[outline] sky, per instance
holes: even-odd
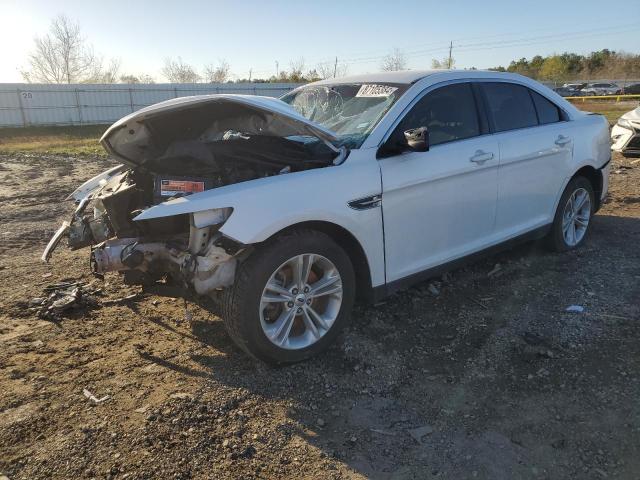
[[[569,51],[584,54],[604,48],[640,54],[640,0],[608,4],[602,0],[554,1],[541,0],[531,1],[436,1],[370,0],[357,2],[346,0],[299,1],[277,0],[262,1],[128,0],[0,0],[0,82],[21,82],[20,69],[25,67],[28,54],[33,48],[33,39],[46,33],[52,18],[63,13],[81,25],[86,40],[106,59],[117,58],[121,60],[121,74],[150,74],[158,82],[166,81],[160,72],[167,57],[177,57],[199,69],[225,58],[236,77],[247,78],[251,69],[253,78],[267,78],[276,73],[276,61],[280,70],[289,68],[291,61],[303,58],[307,69],[323,64],[346,64],[349,75],[380,70],[381,58],[396,47],[404,51],[411,69],[430,69],[432,59],[446,58],[451,41],[457,68],[507,66],[512,59]]]

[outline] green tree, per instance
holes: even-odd
[[[529,63],[530,69],[530,74],[532,78],[538,78],[539,76],[540,69],[541,69],[545,59],[541,55],[537,55],[533,57]]]
[[[531,70],[529,62],[526,58],[522,57],[522,58],[516,61],[512,61],[508,67],[506,71],[516,73],[527,76],[531,76]]]
[[[555,55],[546,58],[541,67],[539,73],[540,78],[544,80],[550,80],[557,82],[567,79],[567,65],[559,55]]]

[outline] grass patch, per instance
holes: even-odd
[[[578,100],[573,102],[572,103],[579,109],[585,111],[601,114],[605,116],[611,125],[615,124],[619,118],[619,117],[638,106],[638,102],[618,102],[606,100],[601,101],[589,100],[584,101]]]
[[[17,153],[48,153],[52,154],[108,156],[99,143],[100,138],[106,129],[107,125],[90,125],[92,126],[37,127],[15,128],[0,128],[0,153],[8,154]]]

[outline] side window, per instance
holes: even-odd
[[[527,127],[536,126],[538,122],[533,102],[527,88],[523,86],[509,83],[496,82],[494,83],[482,83],[487,100],[489,113],[493,119],[495,131],[500,132]]]
[[[411,109],[397,127],[395,135],[401,135],[407,130],[424,126],[428,128],[429,136],[429,142],[431,146],[468,138],[480,135],[480,129],[474,96],[470,84],[466,83],[460,83],[442,87],[427,94]]]
[[[534,102],[540,124],[546,124],[558,122],[561,120],[561,116],[559,108],[554,104],[541,95],[534,91],[530,90],[530,92]]]

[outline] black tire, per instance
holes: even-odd
[[[257,248],[249,257],[238,266],[234,285],[225,290],[223,305],[223,318],[226,329],[235,343],[252,357],[270,364],[287,364],[303,361],[327,348],[335,339],[348,322],[355,298],[355,276],[352,264],[345,251],[326,234],[312,230],[295,230],[278,236]],[[260,300],[265,286],[273,273],[285,262],[294,256],[309,253],[323,256],[334,264],[341,277],[343,293],[338,315],[331,327],[321,338],[308,347],[296,350],[280,348],[269,340],[263,330],[260,319]]]
[[[591,182],[586,178],[581,176],[577,176],[570,181],[564,191],[559,202],[555,215],[551,230],[546,238],[547,247],[556,252],[562,252],[580,247],[584,242],[588,235],[591,226],[595,204],[595,194]],[[565,240],[562,228],[564,210],[571,195],[580,188],[585,189],[588,193],[591,206],[589,220],[585,234],[579,242],[575,245],[569,245]]]

